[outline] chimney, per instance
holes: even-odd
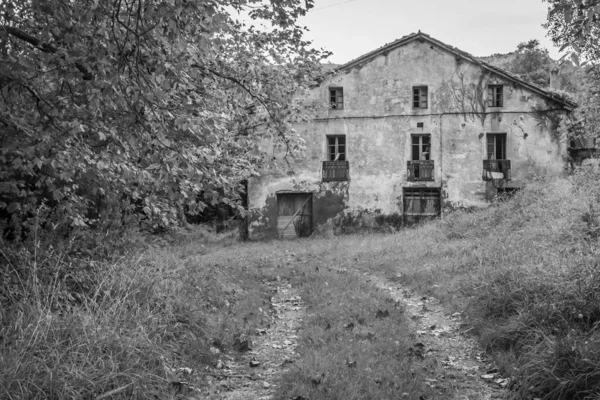
[[[551,69],[550,74],[550,85],[549,85],[551,89],[560,90],[559,69],[556,65]]]

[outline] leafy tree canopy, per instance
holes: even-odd
[[[547,49],[541,47],[538,40],[534,39],[527,42],[523,42],[518,45],[515,58],[511,72],[515,73],[517,76],[526,81],[537,85],[541,87],[548,87],[550,79],[550,71],[554,63],[550,57]]]
[[[574,130],[575,136],[600,138],[600,72],[598,68],[600,57],[600,0],[545,0],[548,4],[548,17],[545,26],[548,30],[548,35],[552,38],[553,42],[563,50],[569,50],[569,58],[576,65],[587,66],[587,75],[580,90],[579,99],[580,106],[576,114],[578,118]]]
[[[33,216],[55,229],[59,226],[86,225],[90,204],[98,205],[95,199],[134,200],[143,211],[166,225],[177,221],[177,210],[201,211],[207,204],[236,202],[241,181],[253,175],[265,160],[256,145],[263,136],[275,137],[288,154],[301,147],[289,124],[302,116],[291,95],[312,82],[320,70],[320,61],[327,53],[312,49],[295,21],[312,7],[312,0],[5,0],[0,3],[0,213],[20,223]],[[253,25],[239,20],[235,15],[246,15]]]
[[[548,34],[552,39],[555,44],[561,47],[561,51],[567,49],[572,49],[571,58],[577,65],[583,60],[595,63],[600,59],[600,44],[599,40],[600,16],[600,0],[545,0],[549,5],[547,21],[545,26],[548,30]]]

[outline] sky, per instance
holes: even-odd
[[[542,25],[546,19],[548,5],[540,0],[327,0],[315,0],[315,6],[307,15],[299,20],[299,25],[305,26],[310,30],[305,37],[313,42],[314,47],[327,49],[335,54],[329,58],[330,62],[342,64],[406,35],[421,31],[447,44],[458,48],[475,56],[486,56],[496,53],[507,53],[515,50],[518,44],[533,39],[538,39],[543,47],[548,49],[552,58],[559,59],[558,49],[553,46]]]

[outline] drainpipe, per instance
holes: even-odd
[[[440,134],[439,132],[440,142],[440,189],[442,192],[443,186],[443,136],[442,121],[443,113],[439,115],[439,128]],[[443,220],[442,194],[440,191],[440,219]]]

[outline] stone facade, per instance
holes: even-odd
[[[393,228],[424,218],[440,216],[452,209],[486,206],[499,192],[518,188],[534,177],[562,174],[566,166],[567,142],[560,132],[561,120],[576,106],[546,90],[527,83],[470,55],[419,32],[405,37],[350,62],[327,74],[320,84],[302,95],[303,102],[313,117],[310,122],[296,125],[296,130],[307,144],[303,157],[280,162],[278,168],[266,171],[249,183],[248,200],[251,213],[249,229],[251,238],[303,235],[297,221],[301,219],[310,224],[310,230],[343,232],[361,229]]]

